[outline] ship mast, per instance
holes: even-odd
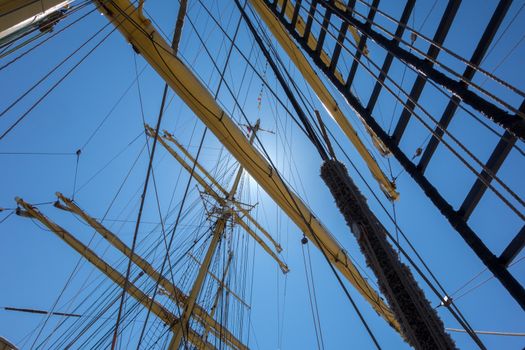
[[[220,241],[223,236],[226,225],[231,216],[232,208],[227,204],[233,200],[238,188],[243,171],[243,168],[240,164],[234,182],[226,198],[226,203],[223,203],[220,208],[221,214],[214,224],[212,239],[193,285],[183,312],[180,322],[178,322],[175,328],[175,334],[171,340],[168,349],[174,350],[179,349],[184,334],[188,334],[188,323],[193,311],[194,307],[203,285],[213,257]],[[260,121],[258,120],[252,129],[252,133],[250,137],[250,144],[253,143],[256,133],[259,127]]]

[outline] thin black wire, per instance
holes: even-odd
[[[317,344],[318,349],[324,348],[324,344],[322,338],[318,316],[317,304],[315,299],[315,295],[313,298],[310,283],[310,276],[308,272],[308,266],[306,262],[305,254],[304,250],[304,246],[306,243],[301,242],[302,255],[306,279],[308,295],[310,304],[310,308],[312,316],[314,327]],[[310,268],[311,270],[311,263]],[[305,239],[307,238],[302,238]]]
[[[0,136],[0,141],[8,134],[41,102],[61,83],[92,53],[119,27],[116,27],[113,29],[86,54],[55,83],[28,109],[24,113],[5,131]],[[7,110],[11,108],[15,104],[13,104],[5,110],[0,114],[0,117],[4,115]],[[108,26],[106,25],[98,32],[100,32]]]
[[[137,83],[138,79],[146,69],[147,65],[146,64],[140,71],[134,78],[117,100],[112,106],[104,117],[99,123],[84,143],[79,149],[84,150],[101,128],[107,120],[113,113],[120,103],[135,84]]]
[[[96,177],[109,166],[120,156],[126,151],[142,136],[144,132],[142,131],[136,136],[128,143],[114,156],[99,169],[87,180],[76,190],[75,194],[79,192],[83,189]],[[143,147],[144,149],[146,145],[144,143]]]
[[[0,219],[0,224],[4,223],[9,217],[15,213],[15,210],[11,210],[9,214],[5,216],[1,221]]]
[[[482,60],[482,64],[487,59],[493,51],[498,45],[501,40],[505,35],[518,16],[519,16],[521,12],[525,6],[525,2],[524,2],[512,18],[504,29],[499,36],[490,47]],[[488,76],[485,80],[485,82],[488,78]]]

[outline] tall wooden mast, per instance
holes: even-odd
[[[188,324],[198,297],[200,293],[213,257],[220,241],[223,236],[226,225],[231,216],[231,208],[227,203],[233,200],[236,193],[244,170],[242,166],[239,166],[232,186],[226,198],[226,203],[223,203],[220,208],[221,214],[214,224],[212,239],[193,285],[181,317],[181,322],[178,323],[175,330],[175,334],[169,344],[168,349],[175,350],[179,349],[184,334],[188,332]],[[259,127],[259,119],[252,129],[252,133],[250,137],[250,144],[252,144]]]

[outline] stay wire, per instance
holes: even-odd
[[[5,223],[3,222],[7,221],[8,218],[15,213],[15,210],[11,210],[8,215],[7,215],[2,219],[0,220],[0,224]]]
[[[96,177],[108,167],[119,157],[127,151],[144,133],[145,132],[141,130],[140,132],[115,155],[100,168],[88,179],[78,187],[75,192],[75,195],[82,190],[89,184],[93,181],[95,177]],[[143,148],[143,150],[146,146],[144,143]]]
[[[482,60],[482,63],[485,62],[493,51],[498,45],[503,37],[506,37],[507,32],[521,12],[525,6],[525,1],[521,6],[516,12],[505,28],[491,46],[485,55]],[[488,80],[487,76],[484,81]],[[483,82],[482,84],[479,85],[483,85]]]
[[[73,152],[0,152],[0,155],[29,155],[34,156],[32,155],[39,156],[72,156],[77,154]]]
[[[317,297],[317,295],[313,273],[313,268],[311,258],[310,246],[308,244],[306,247],[307,252],[307,256],[309,268],[310,277],[312,288],[312,293],[314,298],[315,306],[315,310],[317,318],[318,325],[321,342],[322,345],[324,350],[324,342],[322,330],[321,325],[321,320],[319,312]]]
[[[80,148],[79,150],[76,151],[76,162],[75,166],[74,179],[73,186],[72,195],[71,199],[74,200],[74,198],[76,191],[77,179],[79,163],[81,152]]]
[[[475,275],[452,293],[451,292],[450,297],[454,300],[456,300],[462,297],[480,287],[484,284],[491,280],[495,278],[494,275],[491,276],[486,279],[470,289],[460,295],[456,297],[453,296],[459,293],[459,292],[465,288],[475,280],[479,278],[486,270],[487,272],[487,268],[485,268]],[[519,262],[525,259],[525,255],[519,259],[512,262],[509,266],[509,268],[515,265]]]
[[[80,149],[83,150],[88,146],[95,136],[99,131],[107,120],[113,113],[131,89],[136,83],[147,67],[145,64],[141,69],[139,73],[135,75],[134,79],[132,81],[126,88],[99,123],[98,123],[96,127],[92,132],[87,139],[83,144]],[[142,135],[143,133],[139,134]]]

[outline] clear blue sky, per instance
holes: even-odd
[[[32,203],[53,201],[56,190],[70,197],[73,191],[77,149],[82,148],[78,169],[75,200],[94,217],[101,218],[110,207],[105,223],[130,245],[147,164],[142,118],[153,125],[157,118],[164,82],[137,56],[117,31],[0,142],[1,179],[0,208],[14,208],[16,195]],[[284,245],[283,256],[292,271],[284,277],[274,262],[250,241],[239,231],[234,231],[231,242],[236,255],[230,286],[252,306],[250,314],[232,299],[228,323],[237,331],[244,310],[242,335],[252,349],[317,349],[299,231],[253,181],[245,176],[241,198],[243,202],[257,204],[253,212],[267,230]],[[261,132],[260,139],[280,171],[360,266],[366,263],[319,175],[321,160],[290,118],[264,87],[260,111],[256,105],[262,84],[235,50],[225,75],[226,84],[239,93],[237,97],[251,122],[261,117],[263,128],[276,133]],[[28,219],[12,216],[0,225],[0,305],[50,310],[80,257],[56,237]],[[449,293],[453,293],[485,267],[406,173],[396,180],[401,197],[396,204],[398,223]],[[310,253],[324,349],[373,349],[372,343],[321,254],[312,245]],[[12,65],[0,71],[0,106],[2,110],[107,22],[97,11]],[[455,295],[458,306],[474,329],[524,333],[525,318],[522,310],[494,278],[461,298],[462,294],[491,276],[487,271]],[[469,222],[494,253],[499,254],[524,223],[488,191]],[[464,1],[444,46],[469,58],[497,2]],[[70,311],[83,300],[87,300],[76,313],[91,314],[88,304],[106,297],[106,290],[117,296],[115,285],[85,261],[58,303],[57,311]],[[157,149],[154,171],[162,215],[172,212],[165,223],[172,225],[189,176],[163,148]],[[426,174],[457,209],[475,178],[450,153],[440,146]],[[172,91],[161,128],[169,130],[195,154],[204,126]],[[179,53],[214,94],[219,77],[189,23],[185,25]],[[485,161],[498,140],[465,113],[458,112],[449,130]],[[31,346],[43,316],[0,311],[0,334],[26,349]],[[222,68],[229,45],[196,0],[190,0],[188,13],[206,40],[206,45]],[[174,243],[178,251],[183,252],[196,236],[195,225],[203,224],[204,207],[198,190],[192,182],[186,206],[192,210],[183,218]],[[235,170],[234,161],[220,150],[220,143],[208,132],[200,160],[228,188]],[[409,348],[347,283],[347,287],[385,350]],[[161,229],[152,230],[159,221],[154,189],[150,185],[137,248],[142,255],[161,238]],[[522,11],[482,65],[491,72],[517,43],[522,43],[525,15]],[[26,110],[87,51],[82,51],[0,119],[1,132]],[[409,23],[431,37],[446,3],[428,0],[419,2]],[[494,73],[519,88],[525,89],[523,65],[525,46],[520,44]],[[525,195],[523,156],[514,150],[498,174],[520,197]],[[88,244],[93,232],[69,214],[44,204],[40,210]],[[164,33],[171,33],[177,8],[176,2],[149,0],[145,6]],[[388,209],[392,209],[343,133],[324,115],[328,126]],[[233,2],[216,0],[205,2],[232,36],[239,16]],[[264,61],[243,24],[237,43],[261,73],[266,69]],[[413,120],[400,147],[411,155],[429,135]],[[375,113],[386,128],[395,110],[395,121],[402,109],[383,93]],[[524,338],[481,336],[489,349],[523,349]],[[393,233],[393,226],[354,169],[344,160],[375,213]],[[420,100],[438,119],[446,104],[446,99],[428,87]],[[91,243],[94,250],[112,264],[122,262],[122,256],[97,236]],[[365,71],[358,72],[354,88],[365,102],[373,84]],[[122,348],[133,348],[144,314],[140,314],[123,336]],[[196,268],[188,258],[175,275],[186,291]],[[225,109],[244,124],[225,85],[217,97]],[[368,136],[352,111],[332,88],[345,113],[364,139]],[[503,93],[478,75],[475,80],[518,106],[522,100]],[[380,8],[398,19],[403,6],[384,1]],[[465,334],[451,333],[459,348],[476,348]],[[523,1],[515,1],[501,29],[504,29],[523,6]],[[525,284],[525,265],[522,261],[511,268],[513,275]],[[311,93],[290,62],[290,72],[307,97]],[[52,317],[36,344],[49,335],[61,318]],[[115,322],[110,319],[85,347],[91,347]],[[441,307],[438,311],[447,327],[461,328]],[[135,159],[139,159],[113,205],[112,200]],[[390,71],[396,80],[401,82],[403,67],[396,61]],[[30,152],[69,153],[64,155],[12,155],[8,152]],[[162,246],[148,258],[158,267],[163,254]],[[281,96],[285,96],[268,69],[267,81]],[[382,63],[383,55],[371,45],[371,59]],[[402,86],[409,90],[415,76],[408,71]],[[438,304],[437,298],[421,283],[433,306]],[[392,159],[392,174],[399,174],[402,168]],[[153,284],[143,278],[137,283],[147,290]],[[443,57],[443,61],[462,71],[450,58]],[[56,330],[55,340],[68,326]],[[161,331],[149,329],[153,338]],[[426,50],[425,43],[418,41],[417,46]],[[325,109],[312,99],[322,114]],[[0,213],[0,221],[11,211]],[[379,162],[388,172],[385,159]],[[96,128],[110,114],[96,133]],[[1,59],[2,64],[14,56]],[[78,348],[84,338],[72,347]],[[220,264],[213,267],[219,273]]]

